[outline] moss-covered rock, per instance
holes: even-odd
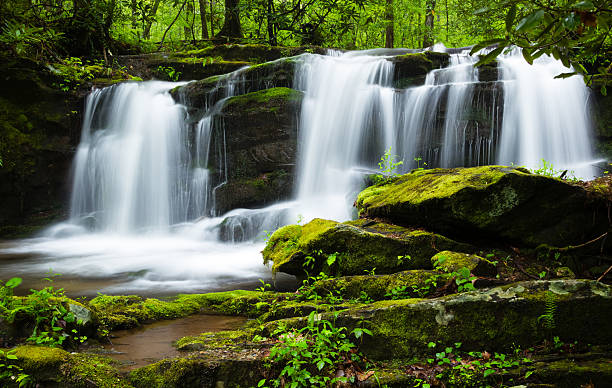
[[[433,233],[405,228],[389,224],[365,220],[352,221],[344,223],[320,219],[316,219],[303,226],[290,225],[277,230],[271,237],[263,252],[264,262],[273,262],[272,271],[289,273],[298,276],[304,276],[306,271],[317,273],[321,271],[335,275],[355,275],[374,270],[379,273],[391,273],[408,269],[432,269],[430,258],[440,250],[472,251],[472,247]],[[331,264],[327,262],[328,256],[337,252],[336,260]],[[312,257],[315,262],[306,264],[307,257]]]
[[[47,347],[26,345],[15,348],[16,364],[22,368],[24,373],[30,375],[30,381],[38,386],[82,388],[89,387],[110,388],[115,387],[120,388],[132,386],[119,372],[117,368],[118,362],[107,357],[83,353],[69,353],[61,349]]]
[[[30,233],[46,221],[53,219],[61,213],[62,205],[68,191],[67,179],[72,157],[72,148],[78,137],[78,127],[82,102],[75,94],[62,92],[52,86],[59,81],[47,68],[40,64],[24,58],[10,57],[0,54],[0,75],[3,85],[0,89],[0,158],[2,162],[0,169],[0,236],[16,236]],[[24,227],[12,225],[30,224]]]
[[[413,172],[366,189],[360,193],[356,202],[361,217],[380,217],[402,225],[421,225],[436,231],[458,237],[501,240],[531,247],[544,243],[559,246],[584,243],[608,231],[607,207],[609,202],[589,193],[583,188],[561,180],[529,173],[526,169],[497,166],[484,167],[422,170]]]
[[[555,280],[522,282],[482,291],[476,291],[428,300],[413,299],[376,302],[366,306],[341,311],[335,323],[352,329],[366,322],[373,335],[363,339],[361,348],[369,357],[383,359],[410,357],[427,352],[427,342],[450,345],[456,342],[463,342],[462,349],[466,351],[472,350],[505,351],[513,345],[528,346],[541,341],[554,333],[566,342],[579,341],[594,344],[610,344],[612,332],[604,329],[612,318],[609,313],[612,309],[612,287],[594,281],[584,280]],[[551,318],[540,318],[547,315]]]
[[[412,53],[391,57],[387,60],[394,64],[394,80],[395,86],[401,88],[423,84],[427,73],[432,70],[442,68],[448,66],[450,54],[428,51],[420,53]]]
[[[222,387],[254,387],[263,376],[265,368],[264,361],[267,350],[251,349],[245,349],[241,352],[223,351],[225,352],[216,351],[212,357],[205,352],[187,357],[164,360],[136,370],[130,373],[130,382],[134,387],[151,388],[197,387],[213,388]]]
[[[471,273],[477,276],[495,276],[497,272],[495,267],[492,263],[477,255],[461,253],[459,252],[444,251],[438,253],[431,258],[432,265],[439,270],[448,273],[459,271],[461,268],[465,268],[469,269]]]
[[[314,290],[320,295],[324,296],[330,293],[336,294],[341,296],[345,299],[356,299],[366,295],[373,300],[394,299],[404,299],[412,297],[422,297],[427,295],[450,279],[450,275],[446,274],[441,274],[435,271],[427,270],[409,270],[387,275],[361,275],[332,278],[316,281],[313,285]]]
[[[252,291],[236,290],[216,293],[180,295],[173,300],[166,301],[150,298],[145,299],[139,296],[115,296],[101,295],[91,300],[88,305],[97,315],[102,326],[107,330],[124,329],[138,326],[142,323],[158,320],[179,318],[196,313],[205,313],[249,316],[253,317],[265,313],[270,302],[280,298],[290,297],[292,294]]]

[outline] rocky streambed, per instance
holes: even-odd
[[[4,376],[6,384],[18,384],[9,377],[24,374],[37,386],[159,387],[333,386],[452,386],[607,387],[612,379],[612,332],[609,328],[612,308],[612,290],[604,273],[610,264],[609,214],[610,188],[606,178],[583,184],[533,174],[521,168],[489,166],[472,168],[417,170],[402,176],[391,177],[362,191],[354,202],[361,218],[344,223],[319,219],[278,229],[269,239],[262,255],[275,272],[291,273],[304,282],[296,292],[276,292],[263,283],[259,290],[182,295],[166,300],[128,296],[100,296],[88,301],[73,301],[56,292],[45,300],[53,311],[62,311],[57,321],[39,319],[37,335],[45,328],[68,337],[54,348],[23,343],[36,327],[42,310],[28,307],[41,301],[40,294],[23,297],[4,296],[2,335],[5,349],[16,346],[7,362],[16,367]],[[116,330],[138,327],[149,322],[182,318],[201,313],[249,317],[240,328],[171,338],[178,355],[127,371],[99,351]],[[71,312],[76,319],[65,319]]]

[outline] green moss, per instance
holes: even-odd
[[[78,353],[70,355],[69,361],[60,367],[61,375],[60,380],[63,386],[67,386],[77,388],[88,388],[92,386],[102,388],[125,388],[133,386],[118,372],[118,362],[107,357],[90,354]]]
[[[285,272],[298,276],[305,276],[304,259],[309,256],[314,258],[314,264],[307,270],[311,273],[325,272],[331,275],[357,275],[376,268],[376,273],[391,273],[407,269],[432,269],[430,258],[440,249],[454,249],[462,251],[470,251],[472,247],[429,232],[369,221],[365,223],[361,221],[342,223],[320,219],[316,219],[303,226],[295,225],[282,228],[272,235],[263,253],[264,261],[274,263],[271,270]],[[336,262],[329,266],[326,262],[327,256],[338,251]]]
[[[458,271],[462,268],[468,268],[473,275],[480,276],[494,276],[497,272],[496,267],[483,258],[477,255],[448,251],[444,251],[438,253],[431,258],[432,265],[441,271],[449,273]]]
[[[316,292],[320,295],[325,295],[331,292],[339,293],[343,298],[348,299],[359,298],[363,291],[373,300],[392,299],[388,295],[394,290],[402,288],[402,294],[405,298],[412,297],[418,297],[426,295],[449,280],[449,275],[427,270],[410,270],[388,275],[377,275],[373,276],[369,275],[349,276],[316,281],[313,286]]]
[[[358,308],[346,310],[340,313],[336,322],[351,329],[366,319],[374,336],[365,338],[361,348],[369,357],[386,359],[408,357],[427,352],[427,342],[450,345],[455,342],[463,342],[462,350],[507,351],[512,345],[529,346],[550,336],[550,331],[539,323],[538,318],[546,312],[547,295],[550,291],[556,295],[555,322],[555,332],[563,341],[570,342],[576,340],[596,344],[608,344],[612,339],[610,332],[597,329],[611,318],[610,314],[601,312],[612,311],[612,289],[593,281],[558,280],[547,282],[524,282],[488,290],[471,292],[428,300],[413,299],[392,301],[382,301]],[[593,315],[590,311],[597,311],[602,314]]]
[[[459,238],[472,239],[477,235],[482,239],[500,240],[521,246],[534,247],[543,243],[554,245],[561,243],[583,243],[604,233],[608,224],[604,201],[594,199],[582,188],[560,180],[530,173],[520,168],[497,166],[485,166],[469,168],[437,169],[414,171],[389,182],[383,183],[367,188],[359,194],[356,203],[361,217],[382,218],[401,225],[418,225]]]
[[[165,301],[151,298],[145,299],[138,296],[113,296],[101,295],[91,300],[88,305],[97,315],[103,328],[110,330],[135,327],[144,322],[167,319],[175,319],[199,312],[232,315],[255,316],[264,313],[266,308],[261,302],[268,302],[290,296],[290,294],[236,290],[225,292],[202,294],[179,295],[175,300]]]
[[[226,105],[226,109],[239,109],[244,110],[245,106],[252,107],[245,111],[254,111],[267,110],[271,111],[278,109],[277,104],[279,102],[297,102],[301,100],[302,93],[292,89],[284,87],[277,87],[253,92],[238,96],[233,97],[227,100]],[[275,106],[266,107],[266,104],[274,103]]]

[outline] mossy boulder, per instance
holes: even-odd
[[[522,168],[494,166],[422,170],[412,172],[366,189],[359,194],[356,203],[361,217],[379,217],[401,225],[419,225],[441,233],[467,239],[504,241],[522,246],[533,247],[543,244],[562,246],[584,243],[605,233],[609,229],[608,211],[609,201],[588,192],[582,187],[557,179],[534,174]]]
[[[410,53],[391,57],[387,60],[394,64],[394,82],[396,87],[403,88],[411,86],[423,85],[426,75],[432,70],[442,68],[447,66],[450,58],[449,54],[429,51],[418,53]]]
[[[324,296],[330,293],[341,296],[345,299],[356,299],[366,295],[373,300],[396,299],[406,299],[412,297],[422,297],[427,295],[450,279],[450,275],[430,270],[408,270],[392,274],[382,275],[363,275],[347,276],[332,278],[316,281],[313,285],[313,289],[320,295]]]
[[[387,359],[409,357],[427,352],[427,342],[434,342],[444,345],[451,345],[455,342],[463,342],[462,349],[466,351],[472,350],[507,351],[514,345],[527,346],[537,343],[554,334],[566,342],[577,340],[586,343],[608,345],[612,340],[612,332],[605,329],[612,318],[612,287],[591,280],[554,280],[521,282],[488,290],[470,292],[433,299],[412,299],[376,302],[369,305],[341,311],[335,323],[352,329],[367,322],[374,335],[364,338],[361,347],[365,354],[373,359]],[[549,314],[548,323],[544,323],[541,316]]]
[[[101,295],[91,300],[88,305],[99,317],[100,325],[109,330],[132,328],[144,323],[159,320],[180,318],[196,313],[203,313],[233,315],[240,315],[253,317],[265,313],[270,302],[280,298],[290,297],[292,294],[253,291],[236,290],[232,291],[203,294],[196,294],[180,295],[172,300],[165,301],[152,298],[144,298],[135,295],[129,296],[117,296]]]
[[[487,260],[477,255],[448,251],[444,251],[438,253],[431,258],[432,265],[439,270],[448,273],[459,271],[462,268],[468,268],[472,274],[478,276],[495,276],[497,273],[495,266]]]
[[[254,387],[263,377],[265,370],[264,361],[270,346],[262,349],[254,348],[246,348],[241,351],[221,350],[216,349],[210,354],[204,351],[186,357],[163,360],[131,372],[129,377],[131,384],[135,387],[149,388],[200,387],[208,388],[229,387],[243,388]]]
[[[306,271],[312,273],[325,272],[332,275],[355,275],[374,270],[378,273],[392,273],[408,269],[432,269],[430,258],[440,250],[472,251],[473,247],[430,232],[405,228],[389,224],[365,220],[352,221],[344,223],[320,219],[315,219],[304,226],[290,225],[277,230],[271,237],[263,252],[264,262],[272,262],[272,271],[277,272],[284,272],[298,276],[304,276]],[[333,263],[328,263],[328,256],[338,252]],[[307,265],[307,257],[311,257],[315,260]]]
[[[15,363],[21,367],[24,373],[30,375],[31,381],[38,386],[85,387],[91,387],[108,388],[115,387],[119,388],[132,386],[121,375],[117,368],[118,362],[107,357],[97,355],[81,353],[69,353],[62,349],[38,346],[27,345],[16,347],[14,353],[17,357]]]

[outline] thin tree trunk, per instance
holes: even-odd
[[[161,48],[163,45],[165,38],[167,34],[174,24],[177,21],[185,6],[189,0],[185,0],[185,1],[182,5],[177,14],[170,24],[166,29],[159,44],[159,48]]]
[[[393,4],[393,0],[386,0],[385,19],[386,19],[385,38],[385,48],[394,48],[394,19]]]
[[[193,18],[191,17],[194,13],[194,5],[192,0],[188,0],[186,7],[185,20],[185,25],[183,29],[184,34],[184,38],[186,41],[192,38],[193,36],[192,25],[190,28],[190,20]]]
[[[434,16],[434,12],[436,1],[434,0],[426,0],[426,10],[425,27],[425,31],[423,43],[423,48],[425,48],[433,45],[434,41],[433,38]]]
[[[214,36],[214,32],[213,15],[214,15],[213,6],[214,0],[210,0],[210,37],[212,37]]]
[[[158,9],[161,0],[155,0],[153,7],[148,15],[146,15],[146,24],[145,28],[143,32],[143,38],[146,39],[150,39],[150,33],[153,21]]]
[[[275,46],[277,45],[276,35],[274,29],[274,24],[272,20],[274,18],[272,17],[274,10],[274,5],[273,0],[268,0],[267,3],[267,27],[269,43],[270,45]]]
[[[208,34],[208,30],[206,22],[206,0],[199,0],[200,13],[201,25],[202,29],[201,36],[202,39],[208,39],[209,35]]]

